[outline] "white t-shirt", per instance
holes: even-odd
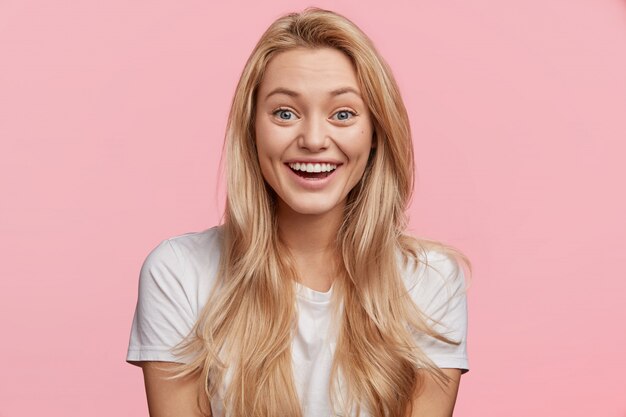
[[[170,349],[179,343],[188,334],[198,318],[215,280],[220,256],[221,228],[217,226],[200,232],[191,232],[164,240],[149,253],[142,266],[139,281],[138,299],[132,325],[126,361],[138,366],[137,361],[155,361],[186,362],[170,353]],[[436,268],[440,274],[420,263],[417,268],[408,266],[403,275],[409,293],[420,309],[434,320],[441,322],[433,327],[452,339],[462,341],[457,347],[424,335],[417,336],[417,343],[439,368],[460,368],[464,374],[469,368],[466,346],[467,320],[467,306],[463,271],[451,258],[432,250],[427,255],[428,264]],[[332,416],[329,400],[329,378],[336,338],[331,330],[331,298],[333,287],[327,292],[316,291],[295,282],[298,325],[292,344],[294,379],[301,402],[304,417]],[[214,417],[225,416],[220,395],[210,401]],[[223,393],[224,387],[217,391]]]

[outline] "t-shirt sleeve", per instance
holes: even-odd
[[[416,336],[418,344],[429,358],[440,368],[458,368],[464,373],[469,372],[469,364],[467,350],[467,336],[468,316],[465,275],[463,270],[455,259],[438,252],[429,252],[427,265],[422,264],[416,283],[410,291],[417,305],[426,316],[427,323],[444,336],[460,343],[459,345],[450,344],[421,333]]]
[[[153,249],[146,258],[140,271],[137,302],[133,319],[126,361],[134,365],[138,365],[137,361],[163,361],[185,363],[186,359],[175,356],[170,350],[188,335],[194,324],[194,315],[184,285],[184,265],[181,259],[181,254],[175,250],[175,242],[166,239]]]

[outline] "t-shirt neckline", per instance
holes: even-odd
[[[334,283],[327,292],[323,292],[312,289],[296,281],[294,281],[295,286],[297,295],[305,299],[316,302],[328,302],[331,300],[333,291]]]

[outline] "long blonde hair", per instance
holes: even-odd
[[[348,194],[343,222],[337,234],[336,248],[341,260],[333,292],[335,307],[341,299],[342,308],[336,310],[339,327],[331,377],[331,401],[336,404],[335,390],[339,372],[348,391],[342,410],[367,410],[373,417],[404,416],[423,372],[430,372],[442,382],[448,379],[416,345],[414,332],[426,334],[448,343],[458,344],[433,330],[408,294],[401,270],[411,258],[417,261],[425,250],[432,247],[469,263],[457,249],[431,241],[416,239],[404,234],[407,224],[405,212],[410,201],[414,178],[413,153],[408,116],[392,73],[367,36],[352,22],[337,13],[311,7],[300,13],[291,13],[276,20],[262,36],[245,65],[233,99],[225,139],[227,198],[221,234],[222,243],[217,282],[191,333],[175,350],[189,361],[174,368],[174,378],[197,374],[201,382],[200,399],[209,401],[229,378],[223,399],[228,415],[234,417],[302,416],[293,378],[291,344],[297,314],[293,281],[299,280],[289,250],[278,237],[274,194],[264,181],[256,154],[254,120],[257,91],[268,63],[276,54],[295,48],[335,48],[347,55],[353,63],[362,94],[373,119],[375,144],[362,179]],[[206,414],[206,401],[199,401],[201,407]]]

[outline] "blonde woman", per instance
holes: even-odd
[[[366,35],[347,19],[332,12],[313,8],[277,19],[262,36],[246,64],[234,96],[225,141],[227,200],[223,225],[166,239],[150,252],[141,269],[138,299],[126,361],[142,367],[151,416],[277,417],[354,416],[435,417],[452,415],[461,375],[469,369],[466,351],[467,312],[464,275],[459,260],[470,266],[465,256],[448,246],[407,236],[405,212],[413,186],[413,151],[407,114],[392,74]]]

